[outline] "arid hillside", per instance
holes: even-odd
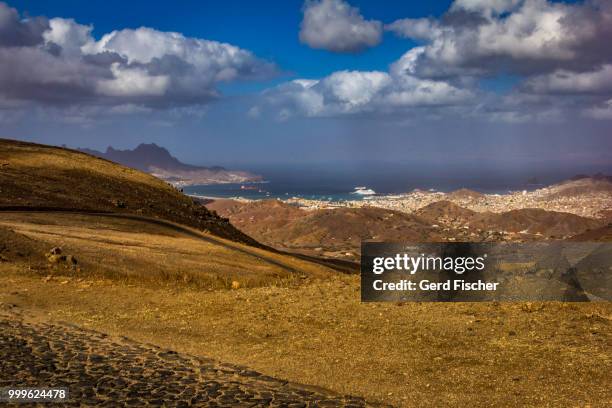
[[[58,276],[66,276],[70,279],[101,278],[124,282],[158,286],[178,284],[203,289],[228,289],[233,286],[250,287],[287,284],[311,277],[324,277],[334,273],[328,268],[289,256],[274,253],[224,239],[173,223],[144,219],[134,219],[124,215],[105,214],[95,215],[66,213],[14,211],[2,213],[0,220],[0,263],[19,266],[32,274],[52,279]]]
[[[461,226],[468,222],[479,213],[460,206],[450,201],[442,200],[425,206],[415,211],[416,215],[436,225],[454,225]]]
[[[230,219],[236,227],[266,244],[278,249],[289,250],[338,258],[356,259],[362,241],[434,241],[442,239],[442,235],[425,220],[415,216],[395,211],[376,208],[345,208],[307,211],[276,200],[266,200],[244,203],[227,200],[219,200],[207,205],[207,207]]]
[[[598,228],[591,230],[586,231],[571,238],[569,240],[581,242],[587,241],[602,242],[612,242],[612,223],[609,223],[608,225]]]
[[[544,238],[557,239],[561,239],[593,228],[597,228],[603,225],[601,221],[579,216],[573,214],[567,213],[548,211],[540,209],[522,209],[518,210],[514,210],[499,214],[480,214],[469,224],[474,227],[484,229],[490,226],[510,232],[517,233],[522,233],[525,235],[538,235]]]
[[[521,234],[525,239],[532,238],[565,238],[595,228],[602,227],[603,221],[579,216],[568,213],[529,208],[507,211],[502,213],[482,212],[473,211],[462,207],[449,201],[440,201],[428,205],[416,211],[416,215],[431,222],[442,226],[455,228],[475,233],[475,240],[484,239],[487,232],[492,231],[504,232],[508,234]]]
[[[612,194],[612,177],[599,174],[591,176],[577,176],[569,180],[553,185],[548,188],[548,197],[552,199],[562,197],[574,197],[586,194],[590,194],[602,192]]]
[[[416,242],[441,241],[481,241],[559,239],[567,238],[604,225],[604,221],[581,217],[573,214],[535,209],[524,209],[508,211],[503,213],[477,212],[462,207],[450,201],[437,201],[409,214],[404,212],[372,207],[307,210],[276,200],[245,202],[226,200],[218,200],[206,205],[212,210],[229,219],[238,228],[263,243],[279,249],[303,252],[307,254],[357,260],[361,241]]]
[[[221,237],[257,246],[255,241],[233,227],[227,220],[212,213],[167,183],[146,173],[80,152],[68,149],[5,139],[0,139],[0,209],[10,208],[79,210],[135,214],[160,218],[176,222],[210,232]]]

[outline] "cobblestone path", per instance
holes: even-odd
[[[129,341],[112,339],[104,334],[67,325],[28,322],[17,316],[0,314],[0,387],[11,386],[68,387],[71,401],[63,406],[159,406],[180,407],[195,406],[218,407],[360,407],[371,406],[361,398],[341,395],[317,388],[295,384],[269,377],[243,367],[221,363]],[[44,406],[59,406],[48,403]]]

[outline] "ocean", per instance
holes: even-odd
[[[262,175],[266,181],[262,183],[252,183],[188,186],[184,188],[185,193],[201,196],[222,198],[239,197],[254,199],[276,198],[285,199],[294,197],[332,201],[357,200],[365,197],[354,193],[355,187],[362,186],[372,189],[379,195],[386,195],[406,193],[417,189],[447,192],[462,188],[467,188],[489,194],[503,194],[510,191],[533,190],[565,180],[577,174],[593,174],[597,172],[612,172],[611,168],[584,167],[544,169],[537,166],[514,168],[505,168],[497,166],[486,167],[481,165],[466,166],[404,165],[400,164],[318,165],[312,166],[297,165],[251,166],[242,169]]]

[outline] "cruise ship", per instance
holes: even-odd
[[[364,186],[357,186],[359,187],[355,187],[355,191],[351,193],[353,194],[366,195],[375,195],[376,193],[375,191]]]

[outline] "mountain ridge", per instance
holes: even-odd
[[[121,150],[108,146],[105,152],[84,148],[76,149],[82,152],[146,172],[178,186],[201,184],[213,184],[254,182],[261,181],[262,177],[245,171],[229,170],[220,166],[213,166],[209,167],[186,164],[170,154],[167,149],[154,143],[142,143],[133,149]]]

